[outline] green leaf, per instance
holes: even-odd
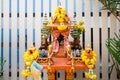
[[[119,65],[120,63],[120,45],[119,47],[120,43],[120,34],[116,34],[115,32],[115,38],[111,39],[113,38],[108,38],[106,41],[106,46],[108,49],[108,50],[110,53],[114,58],[117,62]]]

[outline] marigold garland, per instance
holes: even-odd
[[[92,50],[89,45],[88,45],[84,51],[82,51],[82,55],[81,56],[82,60],[87,66],[87,67],[91,69],[95,67],[94,66],[96,61],[96,53],[93,51]]]
[[[67,29],[67,26],[63,24],[62,24],[58,26],[57,25],[57,29],[61,31],[62,31]]]
[[[21,75],[23,77],[27,77],[31,76],[31,72],[30,67],[33,61],[33,60],[37,58],[39,54],[38,50],[33,46],[31,46],[24,54],[24,59],[25,65],[25,69],[22,70]]]
[[[66,10],[63,8],[59,6],[57,7],[56,7],[54,12],[57,20],[59,23],[64,22],[68,22],[69,20],[68,16],[67,18]]]
[[[97,77],[96,74],[95,74],[91,72],[85,72],[85,77],[91,79],[92,80],[96,80]]]
[[[89,69],[89,72],[85,72],[85,77],[91,79],[92,80],[96,80],[96,76],[97,77],[95,73],[94,75],[92,68],[93,70],[96,60],[96,53],[93,51],[92,50],[90,47],[90,45],[86,45],[88,46],[85,48],[86,49],[82,51],[82,56],[81,54],[82,61],[86,64]]]

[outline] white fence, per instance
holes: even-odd
[[[81,44],[84,48],[86,46],[85,45],[89,43],[93,49],[94,49],[97,54],[97,60],[96,67],[94,71],[97,75],[97,80],[117,80],[116,72],[115,69],[110,77],[109,74],[109,69],[112,62],[110,59],[110,54],[109,56],[108,51],[105,45],[105,41],[108,37],[112,37],[114,36],[114,32],[119,32],[120,24],[113,15],[109,15],[109,11],[104,10],[100,10],[102,9],[102,4],[97,0],[0,0],[0,15],[1,13],[0,20],[0,57],[4,57],[7,61],[3,69],[4,69],[3,80],[24,80],[26,79],[22,78],[20,74],[24,66],[23,57],[24,51],[32,44],[36,44],[34,45],[38,48],[40,47],[41,39],[41,31],[40,31],[42,24],[42,19],[44,14],[47,13],[48,17],[48,19],[53,15],[54,9],[59,3],[60,2],[63,7],[66,8],[67,12],[71,19],[73,19],[73,15],[76,14],[76,19],[77,21],[81,20],[81,19],[85,21],[85,33],[81,38]],[[84,78],[83,73],[84,70],[78,70],[80,71],[76,71],[76,75],[75,80],[88,80]],[[63,71],[57,71],[61,73],[60,76],[57,76],[57,80],[63,80],[64,76]],[[43,76],[44,80],[47,80],[47,77],[46,72]],[[32,80],[32,78],[28,78],[27,80]]]

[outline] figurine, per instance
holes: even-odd
[[[40,49],[40,53],[39,56],[42,57],[47,57],[47,50],[43,49]]]
[[[55,37],[52,44],[53,48],[53,50],[52,51],[56,53],[59,51],[59,43],[56,37]]]

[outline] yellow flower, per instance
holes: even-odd
[[[96,60],[96,53],[93,51],[92,50],[89,46],[88,48],[86,47],[84,51],[83,50],[81,56],[83,63],[84,61],[85,65],[88,65],[86,66],[90,69],[94,68],[94,67]],[[91,53],[88,53],[89,52]]]
[[[58,31],[59,30],[62,31],[67,29],[67,26],[63,24],[59,26],[57,26]]]
[[[65,14],[64,15],[66,14],[66,10],[63,8],[61,8],[61,14]]]
[[[71,46],[69,45],[67,45],[67,50],[69,54],[71,51]]]
[[[66,10],[64,8],[60,7],[56,7],[55,10],[55,16],[57,17],[57,21],[62,22],[69,20],[66,18]]]
[[[87,56],[83,56],[82,59],[82,61],[85,61],[87,58]]]
[[[31,66],[32,62],[33,61],[28,61],[30,62],[26,62],[26,66]]]
[[[51,53],[52,53],[52,45],[49,45],[48,48],[48,52]]]
[[[51,22],[49,19],[47,22],[47,24],[48,26]]]
[[[60,7],[56,7],[55,10],[54,14],[55,12],[55,14],[58,13],[59,13],[60,9]]]
[[[96,58],[97,57],[93,56],[93,59],[96,63]]]
[[[94,64],[87,64],[87,67],[90,69],[94,68]]]
[[[95,75],[93,75],[92,79],[96,79],[98,77]]]
[[[88,57],[85,61],[85,64],[88,65],[90,61],[90,59]]]
[[[83,25],[84,23],[83,19],[82,21],[81,19],[79,22],[79,25]]]
[[[85,72],[85,77],[89,79],[96,80],[97,77],[96,74],[92,74],[88,72]]]
[[[85,77],[88,78],[89,78],[89,73],[87,72],[85,72]]]
[[[82,30],[83,33],[84,30],[84,26],[83,26],[78,27]]]
[[[70,20],[68,19],[70,18],[66,17],[63,19],[67,22]]]
[[[26,69],[24,69],[23,71],[22,69],[21,76],[23,77],[27,77],[31,76],[31,72]]]
[[[32,49],[34,50],[27,50],[24,54],[24,61],[27,62],[31,62],[32,61],[38,57],[39,53],[37,49]]]

